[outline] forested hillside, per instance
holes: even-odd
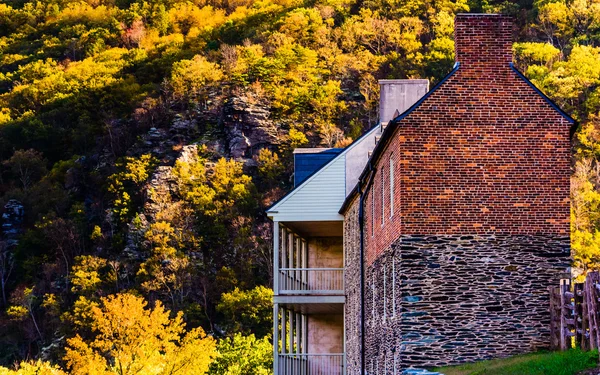
[[[344,147],[377,122],[378,78],[429,78],[434,84],[450,71],[454,62],[453,17],[458,12],[500,12],[514,15],[519,28],[519,42],[514,45],[516,65],[540,88],[580,122],[573,149],[572,228],[575,265],[583,272],[600,264],[600,0],[526,0],[511,2],[476,0],[138,0],[39,1],[7,0],[0,2],[0,209],[4,212],[0,250],[0,364],[11,367],[22,361],[44,360],[24,366],[19,373],[61,373],[54,365],[74,374],[196,374],[268,374],[271,360],[271,229],[263,210],[291,188],[292,149],[299,146]]]

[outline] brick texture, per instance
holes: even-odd
[[[366,368],[371,373],[390,373],[394,367],[443,365],[526,352],[546,347],[549,321],[546,289],[564,275],[569,264],[570,122],[565,118],[510,68],[512,25],[508,17],[495,15],[458,15],[455,21],[456,55],[460,68],[399,123],[375,164],[376,172],[364,205],[367,323]],[[357,213],[359,201],[355,198],[345,213],[346,305],[346,326],[348,373],[355,374],[360,367],[360,339],[358,335],[360,320],[359,249]],[[396,302],[393,317],[389,315],[393,298]],[[390,200],[390,186],[394,189]]]
[[[417,108],[402,120],[378,162],[372,191],[368,195],[365,213],[367,228],[367,257],[369,264],[401,234],[505,233],[522,234],[568,234],[569,225],[570,123],[514,72],[505,57],[511,46],[496,35],[499,28],[510,35],[505,16],[457,16],[457,36],[466,47],[457,47],[457,56],[465,58],[457,72],[452,76]],[[389,174],[390,157],[394,167],[394,214],[390,219]],[[480,40],[501,40],[491,44],[492,51],[482,47]],[[469,43],[472,33],[480,54],[473,52]],[[503,47],[495,53],[497,46]]]

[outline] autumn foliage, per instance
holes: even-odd
[[[268,374],[270,353],[272,256],[270,224],[263,210],[291,188],[292,150],[297,147],[344,147],[378,121],[379,78],[427,78],[434,84],[450,71],[454,62],[454,14],[461,12],[500,12],[515,16],[518,42],[514,44],[515,63],[521,71],[580,123],[574,138],[572,193],[572,244],[575,270],[582,274],[600,266],[600,2],[596,0],[525,0],[516,2],[489,0],[226,0],[8,0],[0,3],[0,209],[12,199],[22,203],[25,214],[15,239],[2,233],[0,242],[0,364],[19,374],[102,373],[161,373]],[[253,144],[243,157],[234,158],[226,151],[233,141],[224,126],[227,106],[242,98],[245,105],[261,113],[274,134],[272,142]],[[232,114],[234,124],[245,124]]]

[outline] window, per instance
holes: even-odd
[[[373,321],[375,320],[376,312],[376,291],[375,280],[375,276],[373,276],[372,281],[372,317]]]
[[[388,374],[388,354],[387,349],[384,355],[384,361],[383,374],[386,375]]]
[[[392,316],[395,317],[396,315],[396,278],[395,263],[395,259],[392,259]]]
[[[390,184],[389,193],[389,198],[390,214],[390,218],[393,217],[394,213],[394,170],[393,153],[390,157],[389,162],[389,186]]]
[[[373,237],[374,235],[374,226],[375,218],[374,220],[375,214],[375,198],[374,194],[375,190],[373,185],[372,184],[371,191],[371,233]]]
[[[385,323],[387,316],[387,303],[388,305],[387,296],[387,264],[384,263],[383,268],[383,322]]]
[[[382,167],[380,180],[381,188],[381,223],[382,227],[384,225],[385,217],[385,169],[383,168]]]

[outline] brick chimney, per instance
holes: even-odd
[[[471,69],[482,70],[497,69],[501,67],[508,68],[509,64],[512,60],[513,24],[512,17],[498,14],[469,14],[463,13],[456,15],[455,22],[455,41],[456,61],[461,64],[461,69]]]

